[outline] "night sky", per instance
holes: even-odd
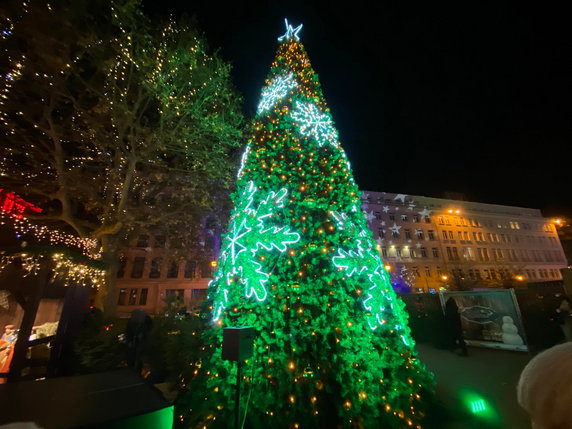
[[[277,46],[277,37],[284,33],[284,17],[294,25],[305,24],[300,35],[320,80],[343,144],[350,160],[360,189],[442,197],[450,193],[462,193],[467,200],[539,208],[546,216],[572,214],[571,144],[572,140],[572,39],[566,11],[540,2],[530,8],[522,3],[483,2],[399,2],[373,6],[364,2],[346,2],[345,7],[332,7],[333,2],[270,1],[260,2],[237,1],[227,5],[214,1],[155,0],[147,3],[147,11],[154,15],[185,12],[196,17],[211,46],[220,47],[222,56],[233,64],[234,82],[245,98],[245,114],[252,116]]]

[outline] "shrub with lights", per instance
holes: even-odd
[[[299,36],[301,25],[295,28],[287,24],[287,33],[282,36],[252,127],[252,133],[241,161],[234,198],[235,205],[206,303],[209,323],[206,335],[205,357],[199,362],[193,362],[184,384],[190,383],[188,394],[181,398],[178,419],[184,427],[226,427],[232,420],[236,367],[221,358],[222,327],[253,326],[257,332],[253,355],[244,366],[242,404],[244,427],[309,428],[317,427],[420,428],[423,417],[424,394],[431,394],[433,376],[417,358],[403,305],[394,292],[361,208],[359,192],[318,81]]]

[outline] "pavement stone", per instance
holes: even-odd
[[[529,417],[519,406],[516,399],[516,385],[521,372],[532,356],[525,352],[517,352],[473,347],[469,347],[469,357],[462,357],[448,350],[438,349],[428,344],[417,344],[419,357],[434,374],[437,382],[436,391],[438,410],[433,410],[429,418],[428,429],[531,429]],[[464,396],[472,394],[484,400],[489,412],[472,413]]]

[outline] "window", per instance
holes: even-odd
[[[389,215],[389,220],[391,221],[395,221],[395,215],[396,214],[392,213],[387,214]]]
[[[204,278],[208,278],[212,277],[212,267],[209,261],[204,261],[206,262],[201,263],[201,277]]]
[[[381,250],[382,256],[383,258],[387,258],[388,256],[387,247],[382,247]]]
[[[119,262],[117,274],[117,278],[123,278],[125,274],[125,271],[127,259],[125,256],[123,256],[119,258]]]
[[[455,260],[459,260],[459,258],[458,249],[455,247],[452,248],[453,252],[453,256]]]
[[[131,273],[131,278],[140,278],[142,277],[145,263],[145,257],[135,257],[133,261],[133,263]]]
[[[401,258],[402,256],[402,252],[401,248],[397,247],[399,248],[395,248],[396,256],[397,258]]]
[[[148,247],[149,237],[148,235],[139,235],[139,236],[136,243],[136,247],[141,247],[143,248]]]
[[[154,247],[157,248],[163,248],[165,247],[165,243],[166,237],[163,235],[158,235],[160,236],[155,236]]]
[[[490,259],[489,253],[488,250],[489,249],[483,248],[483,253],[484,261],[489,261]]]
[[[138,289],[134,288],[133,287],[130,291],[129,297],[129,301],[128,305],[136,305]]]
[[[433,230],[429,230],[428,233],[428,239],[432,241],[435,240],[435,235]]]
[[[167,278],[177,278],[178,276],[179,265],[177,261],[172,261],[169,266],[169,268],[167,274]]]
[[[432,248],[432,253],[434,258],[439,258],[439,252],[438,248]]]
[[[206,219],[205,226],[206,229],[211,229],[211,230],[215,228],[217,224],[217,222],[216,218],[212,217]]]
[[[423,230],[418,229],[415,231],[416,237],[418,240],[422,240],[424,239],[424,235]]]
[[[414,266],[413,268],[412,266],[413,275],[418,278],[421,276],[419,271],[418,267]]]
[[[420,250],[421,257],[426,258],[427,256],[427,249],[425,247],[421,247]]]
[[[453,260],[453,255],[451,247],[446,247],[446,250],[447,256],[449,260]]]
[[[185,278],[193,278],[195,277],[196,267],[196,262],[192,260],[187,260],[185,264],[185,268],[184,275]]]
[[[414,248],[407,248],[405,249],[409,251],[409,256],[412,258],[418,257],[417,256],[416,252]]]
[[[162,258],[154,258],[151,262],[151,266],[149,274],[149,278],[160,278],[161,272]]]
[[[381,220],[382,216],[381,217],[381,212],[374,212],[374,215],[377,220]]]
[[[425,267],[425,276],[427,277],[431,277],[431,272],[430,267],[426,266]]]
[[[448,231],[449,238],[450,240],[454,240],[454,235],[453,231]]]
[[[413,215],[413,221],[414,223],[418,223],[420,222],[420,218],[419,215]]]
[[[385,232],[383,228],[379,228],[378,230],[378,234],[380,238],[385,238]]]
[[[140,293],[139,304],[140,305],[146,305],[147,301],[148,292],[148,288],[142,288]]]
[[[207,294],[207,289],[192,289],[191,294],[191,301],[193,302],[197,302],[197,303],[202,301],[206,298]]]
[[[475,269],[474,271],[476,279],[479,280],[481,280],[482,279],[480,270],[479,269]]]
[[[444,225],[444,218],[443,216],[439,216],[438,218],[438,222],[440,225]]]
[[[406,214],[401,214],[401,216],[400,216],[402,221],[408,221],[408,215]]]
[[[127,301],[127,289],[121,289],[119,290],[118,305],[126,305]]]
[[[461,241],[462,239],[463,241],[463,236],[462,231],[457,231],[457,237],[458,235],[457,239]]]
[[[443,239],[446,240],[448,239],[448,236],[447,231],[442,231]]]
[[[204,245],[205,249],[213,249],[215,245],[215,239],[213,235],[208,235],[205,239]]]
[[[400,234],[399,234],[398,230],[392,230],[392,238],[400,238]]]
[[[425,223],[431,223],[431,220],[429,216],[426,216],[424,217]]]
[[[176,302],[179,304],[183,305],[184,303],[184,289],[166,289],[165,292],[166,300],[169,302]]]
[[[491,278],[490,273],[488,269],[484,269],[483,272],[484,270],[484,276],[486,280],[490,280]]]
[[[409,239],[410,241],[411,237],[411,231],[412,230],[408,229],[403,230],[405,231],[405,239]]]
[[[473,249],[469,247],[465,248],[462,248],[462,253],[463,259],[468,260],[474,260],[474,256]]]
[[[464,230],[463,235],[465,241],[470,241],[470,239],[469,232],[465,231]]]

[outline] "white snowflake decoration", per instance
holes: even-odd
[[[295,109],[292,114],[292,118],[299,124],[299,130],[301,134],[314,138],[320,147],[326,144],[336,145],[338,138],[338,134],[329,115],[320,111],[314,104],[297,102],[296,103]]]
[[[257,115],[269,109],[279,100],[285,97],[289,92],[291,90],[297,86],[297,83],[292,72],[291,72],[285,76],[278,76],[273,79],[267,87],[263,89],[260,103],[257,110]]]

